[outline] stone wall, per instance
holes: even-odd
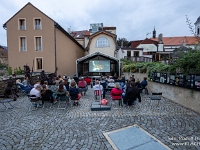
[[[7,85],[7,81],[9,77],[0,77],[0,95],[3,95],[4,93],[4,91]],[[24,80],[24,75],[18,75],[20,76],[16,76],[16,78],[12,78],[16,80],[19,79],[22,81]],[[33,83],[37,83],[35,82],[39,79],[39,75],[34,75],[36,76],[32,76]]]
[[[175,86],[166,84],[149,81],[148,82],[148,86],[149,92],[162,92],[164,97],[184,106],[197,112],[200,113],[200,92],[198,91],[193,90],[185,88]],[[124,74],[127,80],[132,74],[134,74],[135,78],[135,79],[139,78],[141,82],[143,78],[143,77],[147,77],[147,74],[138,73],[124,73]]]

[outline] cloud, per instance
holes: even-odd
[[[187,25],[185,15],[189,15],[188,16],[193,24],[200,15],[198,7],[194,7],[200,5],[200,0],[181,1],[167,0],[168,1],[148,0],[141,0],[139,1],[133,0],[120,1],[112,0],[58,0],[60,1],[51,0],[7,0],[0,4],[0,8],[1,18],[0,23],[3,24],[25,5],[30,1],[32,4],[58,23],[65,29],[71,27],[72,30],[88,30],[91,23],[102,23],[106,26],[115,26],[117,29],[117,36],[126,38],[128,40],[140,40],[146,38],[146,34],[153,31],[154,25],[158,35],[159,33],[163,33],[164,36],[187,36],[191,34]],[[0,45],[6,45],[6,31],[2,28],[0,28]],[[148,36],[149,38],[152,34]]]

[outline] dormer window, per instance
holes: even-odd
[[[41,19],[34,19],[34,26],[35,30],[41,30],[42,28]]]
[[[98,38],[96,43],[96,47],[102,47],[100,48],[105,47],[109,47],[110,45],[108,39],[104,37],[99,37],[101,38]]]
[[[26,30],[26,20],[24,19],[19,19],[19,23],[18,27],[19,25],[19,30]]]

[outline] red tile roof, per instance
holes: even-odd
[[[132,48],[136,48],[141,44],[153,44],[157,46],[158,42],[147,38],[145,40],[131,41],[131,46]]]
[[[137,41],[131,41],[131,47],[133,48],[137,48],[135,47],[139,46],[142,41],[143,40],[139,40]]]
[[[185,42],[185,44],[189,45],[193,45],[198,43],[197,37],[193,36],[181,36],[179,37],[163,37],[163,41],[164,45],[182,45],[183,42]],[[151,40],[158,41],[158,38],[151,38]]]
[[[86,33],[90,31],[84,30],[82,31],[72,31],[70,34],[73,38],[78,39],[84,38],[85,34]]]

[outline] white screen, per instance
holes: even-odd
[[[89,72],[110,72],[110,60],[90,60],[89,63]]]

